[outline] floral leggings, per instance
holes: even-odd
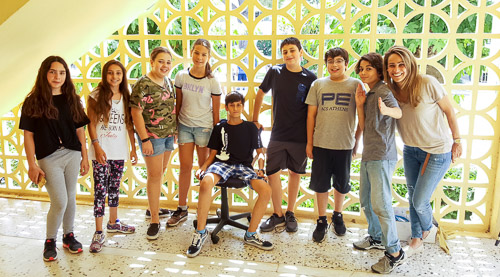
[[[93,167],[94,189],[94,217],[104,217],[106,194],[108,194],[108,203],[109,207],[118,207],[119,201],[119,191],[122,175],[123,177],[124,165],[124,160],[107,160],[106,164],[100,164],[95,160],[92,161]]]

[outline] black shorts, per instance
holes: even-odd
[[[318,193],[328,192],[332,187],[332,178],[333,180],[333,188],[343,194],[349,192],[351,188],[349,180],[350,180],[350,169],[352,157],[352,150],[334,150],[317,147],[313,147],[313,159],[311,176],[310,189]]]
[[[276,173],[282,169],[288,169],[296,173],[300,174],[304,174],[307,162],[307,158],[305,149],[306,147],[306,143],[287,142],[275,141],[270,141],[267,149],[267,153],[266,174],[269,175]]]

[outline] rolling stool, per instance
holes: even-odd
[[[234,188],[238,189],[245,188],[246,184],[240,179],[231,177],[226,182],[215,184],[221,188],[221,208],[217,210],[217,217],[208,218],[206,223],[209,224],[217,224],[217,225],[211,234],[211,239],[214,244],[217,244],[219,240],[219,236],[216,234],[226,225],[230,225],[234,227],[242,229],[246,231],[248,228],[248,226],[236,221],[237,220],[246,217],[250,221],[251,217],[251,213],[249,212],[234,215],[230,216],[229,211],[228,201],[227,188]],[[197,220],[193,220],[193,224],[196,229],[197,226]]]

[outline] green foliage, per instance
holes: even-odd
[[[161,34],[161,32],[158,26],[152,19],[148,18],[147,19],[147,32],[148,34],[159,35]]]
[[[262,52],[265,56],[272,56],[272,44],[271,40],[257,40],[256,46],[258,50]]]
[[[90,77],[95,78],[101,78],[102,74],[101,69],[102,71],[101,64],[102,63],[98,63],[92,68],[91,72]]]

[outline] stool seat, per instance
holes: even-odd
[[[237,220],[246,217],[250,222],[251,213],[249,212],[229,216],[229,207],[228,202],[227,189],[230,188],[240,189],[246,187],[245,181],[237,178],[231,177],[225,182],[216,184],[216,186],[219,186],[221,190],[221,206],[220,210],[221,211],[217,210],[217,217],[208,218],[206,224],[217,224],[217,225],[211,234],[211,239],[214,244],[217,244],[219,240],[217,234],[225,225],[229,225],[246,231],[248,228],[248,226],[236,221]],[[193,220],[193,224],[196,229],[197,226],[197,220]]]

